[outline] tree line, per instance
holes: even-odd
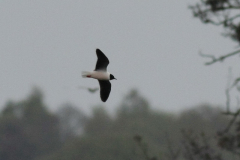
[[[5,105],[0,114],[0,159],[9,160],[74,160],[78,159],[85,160],[100,160],[113,159],[118,160],[173,159],[174,157],[180,159],[187,159],[192,148],[193,141],[197,140],[201,141],[205,138],[209,138],[208,144],[210,149],[210,145],[216,152],[219,148],[215,138],[216,132],[224,130],[229,122],[229,118],[222,116],[220,108],[205,104],[200,105],[192,109],[185,110],[178,114],[173,114],[165,112],[153,110],[150,104],[137,90],[133,89],[126,94],[114,115],[109,114],[103,106],[94,106],[91,115],[87,115],[74,105],[67,103],[60,106],[58,110],[54,112],[50,111],[48,106],[44,102],[44,96],[40,89],[34,88],[29,96],[19,102],[10,101]],[[192,138],[199,135],[204,135],[204,138]],[[228,156],[227,152],[223,156]]]

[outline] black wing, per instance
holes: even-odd
[[[108,59],[100,49],[96,49],[96,53],[98,58],[95,69],[95,72],[97,70],[101,70],[106,71],[107,69],[108,63],[109,65],[109,60]]]
[[[104,80],[97,80],[99,81],[100,89],[100,96],[102,101],[105,102],[106,102],[109,96],[111,89],[111,85],[110,81]]]

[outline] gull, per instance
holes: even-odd
[[[96,49],[96,53],[98,58],[94,71],[83,71],[82,73],[82,77],[85,78],[93,78],[98,80],[100,87],[100,96],[102,101],[105,102],[106,102],[109,96],[111,89],[111,85],[110,80],[116,79],[112,74],[107,71],[107,67],[109,63],[109,61],[107,57],[105,55],[100,49]]]

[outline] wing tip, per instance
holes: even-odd
[[[98,48],[96,48],[96,52],[102,51]]]
[[[102,102],[106,102],[107,100],[108,99],[104,100],[102,99],[101,98]]]
[[[102,102],[106,102],[108,100],[110,92],[107,96],[108,97],[104,97],[100,96],[100,97],[102,101]],[[100,92],[100,94],[101,94],[101,93]]]

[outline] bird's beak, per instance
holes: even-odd
[[[118,80],[116,78],[113,79]]]

